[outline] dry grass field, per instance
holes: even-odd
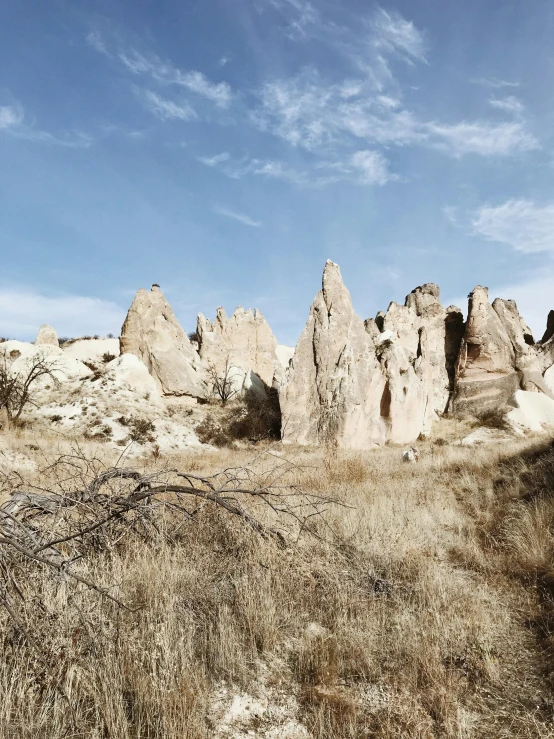
[[[76,592],[63,576],[45,577],[39,564],[16,573],[24,622],[18,627],[4,609],[0,613],[0,737],[19,739],[190,739],[258,737],[262,739],[405,737],[538,737],[554,737],[553,654],[554,451],[548,440],[538,439],[469,448],[452,443],[468,430],[462,421],[441,421],[432,440],[422,442],[419,464],[402,464],[400,448],[386,448],[366,453],[274,446],[252,464],[272,468],[288,458],[292,463],[281,483],[294,483],[304,491],[336,499],[321,517],[315,517],[309,533],[291,529],[285,541],[265,537],[211,503],[202,504],[170,537],[162,525],[156,533],[130,532],[108,547],[94,547],[77,563],[78,571],[134,608],[127,610],[83,586]],[[143,469],[153,470],[171,466],[200,475],[246,464],[261,450],[259,446],[179,457],[142,460]],[[49,462],[65,448],[48,439],[32,440],[22,432],[12,446],[35,455],[41,471],[21,474],[48,488]],[[253,513],[274,525],[280,518],[252,500]],[[83,452],[114,464],[99,445],[87,445]],[[4,495],[16,479],[12,475],[3,482]]]

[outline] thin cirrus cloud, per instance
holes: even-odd
[[[72,337],[89,334],[105,335],[110,332],[118,335],[125,316],[125,310],[114,302],[93,297],[73,295],[46,296],[30,288],[12,289],[0,289],[0,335],[8,338],[16,336],[24,340],[34,340],[40,324],[47,323],[53,326],[59,335]]]
[[[146,56],[134,50],[130,51],[120,51],[118,57],[125,67],[135,75],[145,75],[164,85],[174,85],[185,89],[192,93],[209,100],[219,107],[225,108],[230,105],[232,98],[231,86],[225,82],[212,83],[204,73],[195,70],[183,71],[168,62],[163,61],[155,55]]]
[[[525,199],[512,199],[498,206],[484,205],[474,212],[471,221],[473,232],[490,241],[501,243],[511,247],[517,251],[528,254],[535,253],[554,252],[554,202],[543,205],[537,205],[534,201]]]
[[[213,209],[216,214],[238,222],[249,227],[259,228],[263,225],[260,221],[256,221],[247,215],[225,207],[217,206]]]
[[[137,89],[136,94],[143,99],[146,106],[156,117],[163,121],[170,120],[179,120],[187,122],[197,119],[198,115],[192,106],[186,101],[178,102],[163,97],[154,91]]]
[[[64,133],[60,135],[56,135],[25,123],[25,116],[23,107],[19,104],[0,106],[0,132],[8,134],[12,137],[38,143],[42,143],[71,148],[87,148],[91,146],[94,140],[89,134],[81,132]]]
[[[503,98],[491,98],[489,102],[492,107],[510,114],[516,115],[521,115],[524,111],[525,107],[521,101],[514,96],[508,96]]]
[[[457,159],[470,155],[485,157],[517,157],[541,148],[539,141],[528,128],[523,104],[514,96],[500,93],[520,84],[492,78],[472,81],[500,92],[490,99],[491,117],[444,122],[405,106],[401,82],[392,74],[392,59],[412,66],[430,63],[430,48],[427,35],[399,13],[378,7],[353,29],[326,22],[321,10],[306,0],[258,0],[258,9],[280,12],[293,43],[303,43],[308,36],[313,43],[322,45],[337,58],[332,74],[317,66],[303,66],[299,72],[279,77],[269,76],[254,90],[233,90],[227,82],[210,80],[202,71],[181,69],[169,60],[106,40],[97,30],[90,33],[86,40],[98,53],[116,60],[135,78],[141,78],[140,87],[133,83],[135,93],[149,111],[161,121],[175,120],[184,124],[202,120],[225,123],[228,130],[240,124],[253,127],[304,153],[292,167],[283,160],[267,160],[260,151],[245,153],[235,161],[227,152],[196,155],[198,161],[235,179],[246,176],[262,176],[304,186],[320,186],[341,181],[370,186],[379,186],[402,177],[390,172],[387,152],[393,147],[416,147],[428,149]]]
[[[387,11],[382,8],[377,8],[372,20],[372,26],[374,37],[374,44],[376,48],[381,49],[390,54],[395,53],[400,54],[409,64],[414,60],[425,62],[425,57],[427,45],[424,36],[415,26],[412,22],[405,19],[396,11]]]

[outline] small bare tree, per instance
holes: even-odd
[[[13,370],[12,363],[8,361],[8,357],[4,354],[0,361],[0,410],[4,413],[9,425],[19,419],[25,408],[29,405],[36,405],[33,396],[34,387],[39,378],[50,377],[54,383],[59,383],[54,372],[60,369],[58,362],[38,354],[32,357],[24,371],[18,372]]]
[[[223,366],[220,371],[212,361],[207,365],[207,378],[205,384],[209,397],[213,397],[219,400],[223,406],[230,400],[238,394],[239,390],[235,381],[235,375],[233,372],[234,367],[231,362],[229,355],[227,355]]]

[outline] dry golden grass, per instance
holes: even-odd
[[[47,613],[32,613],[49,664],[46,670],[16,628],[1,613],[0,686],[0,737],[58,739],[65,737],[168,739],[220,737],[300,738],[439,737],[552,737],[553,702],[550,661],[548,593],[543,585],[552,571],[554,509],[547,457],[530,440],[470,449],[446,443],[471,431],[471,422],[442,421],[434,439],[422,442],[420,464],[402,464],[398,447],[364,453],[276,447],[277,452],[295,460],[294,479],[307,490],[324,493],[349,505],[329,509],[319,531],[323,539],[301,538],[284,550],[207,506],[174,542],[130,540],[82,564],[83,571],[105,585],[117,584],[117,593],[127,602],[142,605],[136,613],[126,613],[88,593],[81,597],[82,622],[68,606],[63,578],[44,593]],[[204,474],[248,462],[251,448],[145,461],[144,467],[174,465]],[[234,720],[229,710],[234,697],[246,695],[264,707]],[[22,435],[15,443],[29,453],[28,440]],[[54,675],[72,707],[55,687]],[[93,622],[94,636],[83,624]]]

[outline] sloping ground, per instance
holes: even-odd
[[[405,737],[552,737],[553,697],[550,678],[548,577],[551,570],[553,505],[548,496],[554,452],[535,449],[528,439],[467,449],[444,440],[467,433],[450,421],[436,425],[441,442],[422,443],[420,464],[403,464],[397,447],[364,454],[275,447],[276,459],[293,458],[297,466],[290,475],[304,490],[334,497],[346,505],[330,507],[318,529],[320,537],[301,537],[284,548],[203,505],[173,539],[126,537],[108,554],[91,554],[80,570],[122,598],[140,609],[129,613],[84,591],[79,601],[80,619],[69,605],[63,579],[41,592],[48,612],[27,612],[52,667],[48,671],[2,612],[0,660],[0,735],[28,739],[72,737],[261,739]],[[206,473],[245,463],[255,452],[222,450],[204,456],[163,458],[150,462],[149,469],[168,465]],[[49,473],[45,459],[34,476],[46,485]]]

